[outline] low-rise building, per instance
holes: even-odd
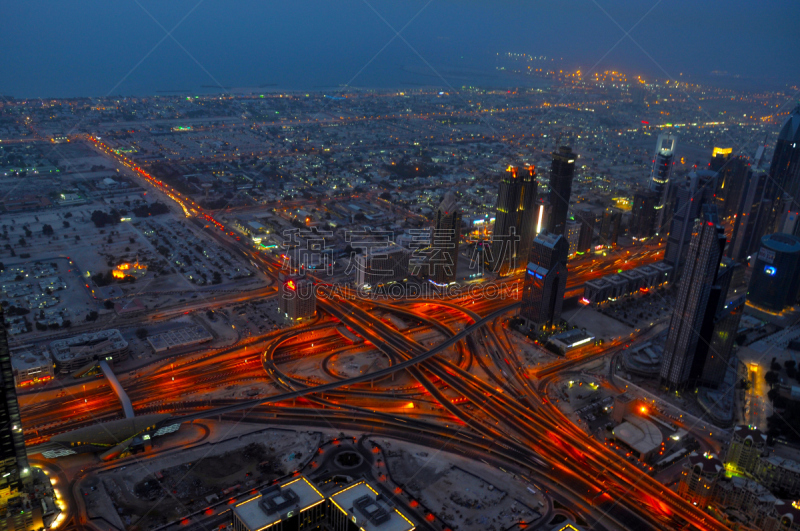
[[[110,329],[91,333],[87,333],[51,342],[49,346],[53,359],[59,372],[70,372],[82,367],[94,360],[105,360],[114,363],[127,359],[129,352],[129,347],[128,343],[117,329]]]
[[[651,456],[658,452],[662,447],[663,440],[661,432],[655,424],[641,417],[633,415],[624,416],[624,422],[613,429],[612,433],[616,440],[627,446],[639,460],[645,461]]]
[[[47,351],[38,351],[25,347],[15,349],[10,349],[13,374],[15,385],[19,387],[45,382],[52,379],[54,371],[52,359]]]
[[[309,480],[302,476],[262,489],[258,495],[235,505],[232,510],[234,531],[259,531],[263,530],[276,531],[308,531],[321,529],[326,517],[326,509],[325,498]]]
[[[207,342],[213,340],[213,335],[200,325],[170,330],[156,334],[147,337],[147,341],[157,354],[171,349],[187,347]]]
[[[360,481],[330,496],[330,503],[328,525],[332,531],[412,531],[417,527],[414,523],[384,498],[378,491],[365,481]]]
[[[582,347],[592,345],[595,337],[584,329],[574,329],[562,333],[551,336],[548,341],[553,345],[563,354]]]

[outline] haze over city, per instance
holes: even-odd
[[[557,2],[372,1],[242,2],[133,0],[129,2],[6,3],[0,30],[0,531],[204,531],[428,531],[737,530],[800,531],[800,99],[798,3],[572,0]]]
[[[184,0],[99,3],[86,1],[59,3],[36,1],[6,3],[0,27],[0,45],[9,52],[0,63],[0,93],[20,97],[60,97],[151,94],[176,90],[211,92],[224,88],[258,87],[285,90],[331,90],[345,86],[368,87],[458,86],[475,83],[497,86],[519,82],[497,73],[497,53],[512,52],[563,60],[569,68],[612,70],[666,78],[684,76],[691,82],[710,81],[753,90],[779,87],[797,81],[792,69],[800,60],[800,37],[795,28],[800,9],[796,2],[784,0],[759,3],[737,0],[723,4],[682,0],[663,2],[567,0],[556,2],[501,1],[497,2],[415,1],[405,2],[347,0],[336,2],[309,0],[299,4],[253,0],[234,2]]]

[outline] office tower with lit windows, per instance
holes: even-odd
[[[616,247],[619,235],[622,213],[614,208],[607,208],[603,213],[601,220],[600,235],[600,243],[608,248]]]
[[[722,170],[729,161],[733,152],[733,148],[728,148],[714,147],[712,153],[712,157],[709,163],[709,169],[716,172]]]
[[[549,186],[549,198],[552,209],[552,214],[548,220],[547,231],[553,234],[560,235],[564,234],[569,209],[569,205],[577,155],[567,146],[560,146],[558,151],[553,153]]]
[[[28,462],[20,415],[20,408],[18,403],[6,331],[5,327],[0,326],[0,391],[3,395],[0,410],[0,523],[14,523],[18,520],[25,522],[25,514],[17,514],[14,508],[29,498],[24,489],[31,480],[31,473]],[[0,322],[4,322],[3,311],[0,307]]]
[[[581,232],[581,223],[574,220],[568,220],[566,224],[565,237],[568,243],[569,249],[569,256],[575,255],[578,250]]]
[[[653,191],[658,195],[659,199],[656,206],[657,214],[657,232],[660,232],[669,225],[668,216],[670,212],[665,212],[665,205],[671,177],[675,150],[677,143],[677,137],[671,133],[661,133],[658,138],[652,166],[649,187]]]
[[[765,192],[765,197],[772,201],[772,213],[765,228],[767,232],[775,231],[779,222],[779,211],[787,195],[793,198],[787,209],[795,211],[800,210],[800,105],[798,105],[783,124],[776,143],[769,171],[769,178]]]
[[[746,299],[745,294],[725,302],[724,294],[719,301],[724,303],[721,309],[712,316],[712,312],[707,310],[706,314],[711,322],[708,328],[708,335],[703,337],[698,344],[699,353],[696,357],[703,360],[697,383],[707,387],[718,388],[723,381],[730,365],[734,344],[745,306]],[[725,291],[723,287],[719,292],[723,295]]]
[[[529,325],[538,330],[551,327],[560,320],[568,272],[566,266],[569,248],[567,242],[563,236],[543,232],[534,239],[529,262],[525,274],[520,315]]]
[[[682,269],[688,252],[695,220],[701,215],[702,210],[705,205],[713,204],[716,178],[716,173],[709,170],[700,170],[689,175],[688,180],[677,186],[675,204],[670,226],[671,226],[665,250],[664,261],[674,269],[676,278],[680,278]]]
[[[751,170],[750,162],[745,158],[741,156],[729,157],[725,159],[723,164],[717,168],[719,162],[712,158],[710,169],[717,172],[717,176],[715,196],[716,202],[719,208],[719,213],[722,218],[726,218],[736,215],[741,201],[741,196]],[[715,152],[719,149],[715,147]]]
[[[596,221],[596,214],[590,209],[584,209],[576,214],[576,219],[580,221],[581,225],[581,232],[578,245],[578,252],[587,252],[592,248],[592,244],[594,233],[594,228]]]
[[[800,285],[800,237],[789,234],[775,233],[763,237],[754,263],[747,295],[747,299],[755,305],[778,313],[797,302]]]
[[[767,219],[771,212],[772,202],[764,196],[768,176],[765,172],[755,171],[748,174],[744,183],[740,196],[739,204],[733,224],[731,241],[726,251],[726,255],[737,261],[746,262],[749,256],[756,252],[760,244],[759,234],[763,234],[767,223]]]
[[[661,383],[671,389],[683,389],[694,384],[698,377],[698,365],[702,368],[701,360],[695,359],[713,288],[716,284],[720,263],[726,240],[724,230],[719,224],[716,208],[713,204],[706,204],[703,208],[701,219],[695,221],[682,279],[679,286],[664,350],[660,375]],[[716,300],[712,308],[717,308]]]
[[[353,259],[355,263],[355,286],[360,289],[373,289],[390,284],[402,281],[408,277],[409,267],[410,250],[392,243],[386,246],[376,247],[368,246],[364,248],[361,254],[356,254]]]
[[[633,199],[631,224],[630,231],[632,237],[637,240],[642,240],[650,237],[654,235],[657,216],[656,206],[658,205],[659,197],[657,193],[651,190],[644,191],[636,192]]]
[[[492,263],[486,264],[487,268],[501,276],[506,276],[525,266],[535,232],[537,209],[536,197],[537,193],[536,173],[533,166],[523,167],[509,166],[502,177],[499,188],[490,259]]]
[[[447,192],[442,202],[435,212],[434,225],[431,240],[431,253],[429,264],[431,279],[435,285],[444,286],[455,282],[457,270],[459,244],[461,233],[461,224],[462,212],[454,192]]]
[[[316,313],[316,295],[313,282],[304,275],[289,275],[281,274],[279,277],[279,311],[287,320],[296,321],[313,317]]]

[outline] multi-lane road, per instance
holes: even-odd
[[[137,413],[168,412],[183,418],[232,414],[245,408],[251,417],[315,424],[323,407],[325,422],[341,426],[372,426],[396,435],[427,440],[446,439],[449,447],[466,455],[487,456],[547,485],[596,528],[615,529],[678,528],[721,529],[725,526],[586,434],[547,399],[546,385],[556,374],[621,350],[623,339],[590,349],[530,373],[504,330],[503,321],[519,303],[511,299],[404,300],[381,303],[324,291],[317,304],[322,315],[313,323],[253,338],[246,344],[200,354],[121,378]],[[97,383],[85,389],[72,385],[65,396],[54,396],[33,403],[21,398],[24,425],[30,443],[42,442],[55,433],[122,415],[110,387]],[[225,227],[190,200],[148,175],[146,171],[98,144],[97,147],[176,202],[187,216],[198,216],[218,230],[212,231],[220,243],[244,255],[271,277],[280,267],[269,257],[229,237]],[[570,264],[571,287],[579,286],[590,279],[659,259],[660,247],[656,245],[585,258]],[[312,378],[291,373],[291,366],[307,362],[325,367],[332,354],[358,352],[377,349],[385,358],[386,367],[349,378],[322,370]],[[231,396],[242,382],[251,382],[259,397]],[[358,345],[338,332],[335,327],[344,325],[366,341]],[[380,317],[390,312],[409,326],[400,331],[393,320]],[[628,343],[647,339],[646,330],[623,340]]]

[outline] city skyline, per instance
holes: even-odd
[[[0,414],[0,531],[207,531],[446,531],[729,530],[800,531],[800,396],[800,208],[800,86],[796,86],[794,4],[705,6],[682,0],[646,5],[629,0],[556,3],[345,2],[286,5],[247,0],[231,6],[212,0],[44,7],[12,4],[0,24],[0,206],[0,378],[4,396]]]

